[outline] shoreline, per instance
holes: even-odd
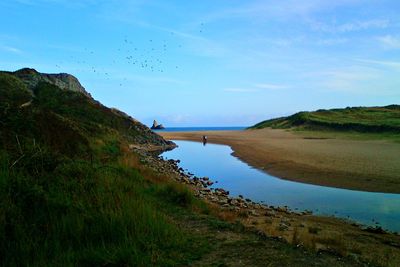
[[[220,218],[234,224],[239,223],[262,238],[271,237],[284,241],[297,247],[302,247],[317,252],[326,252],[343,257],[349,257],[361,262],[375,264],[382,266],[400,263],[400,234],[386,231],[379,227],[368,227],[348,220],[335,217],[316,215],[306,211],[296,212],[284,207],[275,207],[254,202],[249,199],[229,196],[229,192],[221,188],[210,189],[209,186],[213,185],[212,178],[204,177],[198,177],[186,172],[178,166],[179,160],[167,160],[144,147],[132,147],[131,150],[139,156],[141,164],[150,168],[161,175],[166,175],[177,182],[188,186],[196,197],[205,201]]]
[[[330,138],[319,138],[311,136],[303,136],[282,130],[268,129],[260,130],[230,131],[169,132],[160,132],[159,135],[168,140],[183,140],[201,142],[203,134],[207,136],[209,143],[228,145],[234,151],[233,155],[251,166],[282,179],[311,184],[361,191],[389,193],[400,193],[400,144],[383,140],[358,140]]]

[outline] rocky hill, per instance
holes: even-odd
[[[117,109],[108,108],[93,99],[90,95],[74,76],[67,74],[48,74],[40,73],[33,69],[26,68],[13,72],[0,72],[0,95],[2,95],[0,113],[13,117],[13,122],[10,117],[4,116],[4,120],[0,127],[3,128],[3,141],[8,142],[4,138],[5,134],[33,135],[38,140],[42,139],[46,142],[53,139],[53,145],[66,143],[67,133],[72,132],[84,139],[89,139],[93,136],[113,133],[122,137],[127,141],[134,144],[157,146],[162,150],[172,145],[143,124]],[[17,124],[19,119],[24,120],[19,123],[26,125],[23,132]],[[67,140],[71,143],[76,143],[79,138],[75,140]],[[54,129],[50,128],[53,124]],[[47,136],[46,140],[43,136]]]

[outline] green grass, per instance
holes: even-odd
[[[146,266],[153,265],[164,266],[183,265],[192,259],[200,256],[198,251],[201,238],[184,232],[169,220],[169,214],[178,207],[190,208],[194,202],[192,193],[185,188],[168,184],[157,184],[146,181],[137,170],[117,164],[105,165],[92,165],[84,161],[67,160],[59,163],[52,172],[46,171],[31,174],[29,169],[10,170],[11,162],[3,150],[1,159],[0,182],[0,257],[2,266],[104,266]]]
[[[400,143],[400,133],[383,132],[379,133],[371,132],[346,131],[341,131],[325,129],[318,130],[312,130],[301,128],[292,128],[288,130],[306,139],[343,139],[359,141],[376,140],[384,140],[396,143]]]
[[[128,118],[117,114],[95,101],[79,93],[62,90],[47,83],[41,83],[33,90],[34,96],[19,79],[10,74],[0,72],[0,266],[165,266],[188,265],[192,260],[201,256],[208,246],[202,237],[179,228],[173,220],[176,212],[190,212],[194,209],[206,211],[206,205],[195,198],[187,188],[170,182],[152,182],[143,175],[139,169],[124,165],[122,159],[127,152],[120,148],[131,143],[141,143],[161,144],[165,141]],[[21,105],[30,101],[32,105],[22,108]]]
[[[349,131],[367,133],[377,133],[400,134],[400,105],[389,105],[391,106],[379,107],[358,107],[341,109],[321,110],[313,112],[300,112],[291,116],[268,120],[259,123],[249,128],[252,129],[260,129],[268,127],[280,129],[295,128],[306,130],[314,130],[321,131],[325,130],[344,131]]]

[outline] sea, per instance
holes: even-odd
[[[182,132],[201,131],[222,131],[226,130],[227,131],[240,130],[244,130],[248,127],[242,126],[233,126],[229,127],[169,127],[164,129],[158,130],[154,130],[152,131],[159,132]]]

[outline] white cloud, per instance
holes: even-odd
[[[400,85],[400,79],[395,79],[395,72],[385,69],[380,68],[375,65],[371,66],[354,65],[352,66],[342,67],[319,72],[309,73],[308,77],[313,79],[314,83],[313,87],[318,87],[323,90],[327,90],[362,95],[375,95],[377,96],[398,95],[398,89]]]
[[[256,92],[259,91],[254,89],[240,88],[225,88],[224,91],[227,92],[234,92],[243,93],[252,92]]]
[[[20,54],[23,52],[19,49],[14,47],[4,45],[0,45],[0,49],[4,51],[18,54]]]
[[[383,36],[377,37],[377,40],[382,44],[384,48],[391,49],[400,49],[400,37],[396,37],[391,35],[387,35]]]
[[[318,45],[324,45],[328,46],[335,45],[344,44],[348,42],[348,39],[346,38],[333,38],[329,39],[321,39],[316,41],[315,43]]]
[[[365,30],[374,29],[384,29],[390,27],[390,21],[386,19],[370,19],[372,20],[359,21],[355,21],[342,24],[327,24],[310,20],[309,23],[312,29],[318,31],[326,32],[331,33],[345,33]]]
[[[248,87],[250,88],[235,88],[237,87],[231,88],[226,88],[222,90],[226,92],[246,93],[256,92],[260,92],[263,90],[278,90],[285,89],[289,88],[289,86],[276,84],[258,83],[260,84],[253,84],[255,85]]]
[[[255,84],[255,87],[262,89],[276,90],[285,89],[289,88],[289,86],[284,85],[272,84],[268,84],[264,83],[262,84]]]
[[[212,14],[210,14],[202,21],[210,22],[222,19],[229,19],[236,18],[252,20],[269,20],[273,18],[280,20],[287,20],[298,19],[299,16],[304,18],[317,13],[345,6],[351,6],[362,2],[362,0],[338,0],[334,1],[318,0],[309,0],[305,1],[291,0],[286,0],[284,1],[253,1],[249,4],[243,5],[239,7],[229,9],[221,10]]]
[[[388,27],[389,25],[389,21],[385,19],[373,19],[375,20],[362,21],[358,21],[356,22],[343,24],[337,27],[338,32],[346,32],[362,30],[373,29],[383,29]]]
[[[384,67],[388,67],[394,70],[400,71],[400,62],[393,61],[375,60],[361,59],[357,59],[357,61],[370,64],[384,66]]]
[[[42,5],[55,4],[63,5],[63,6],[79,8],[86,7],[87,5],[91,5],[96,3],[96,1],[94,0],[16,0],[17,3],[25,5],[38,6]]]

